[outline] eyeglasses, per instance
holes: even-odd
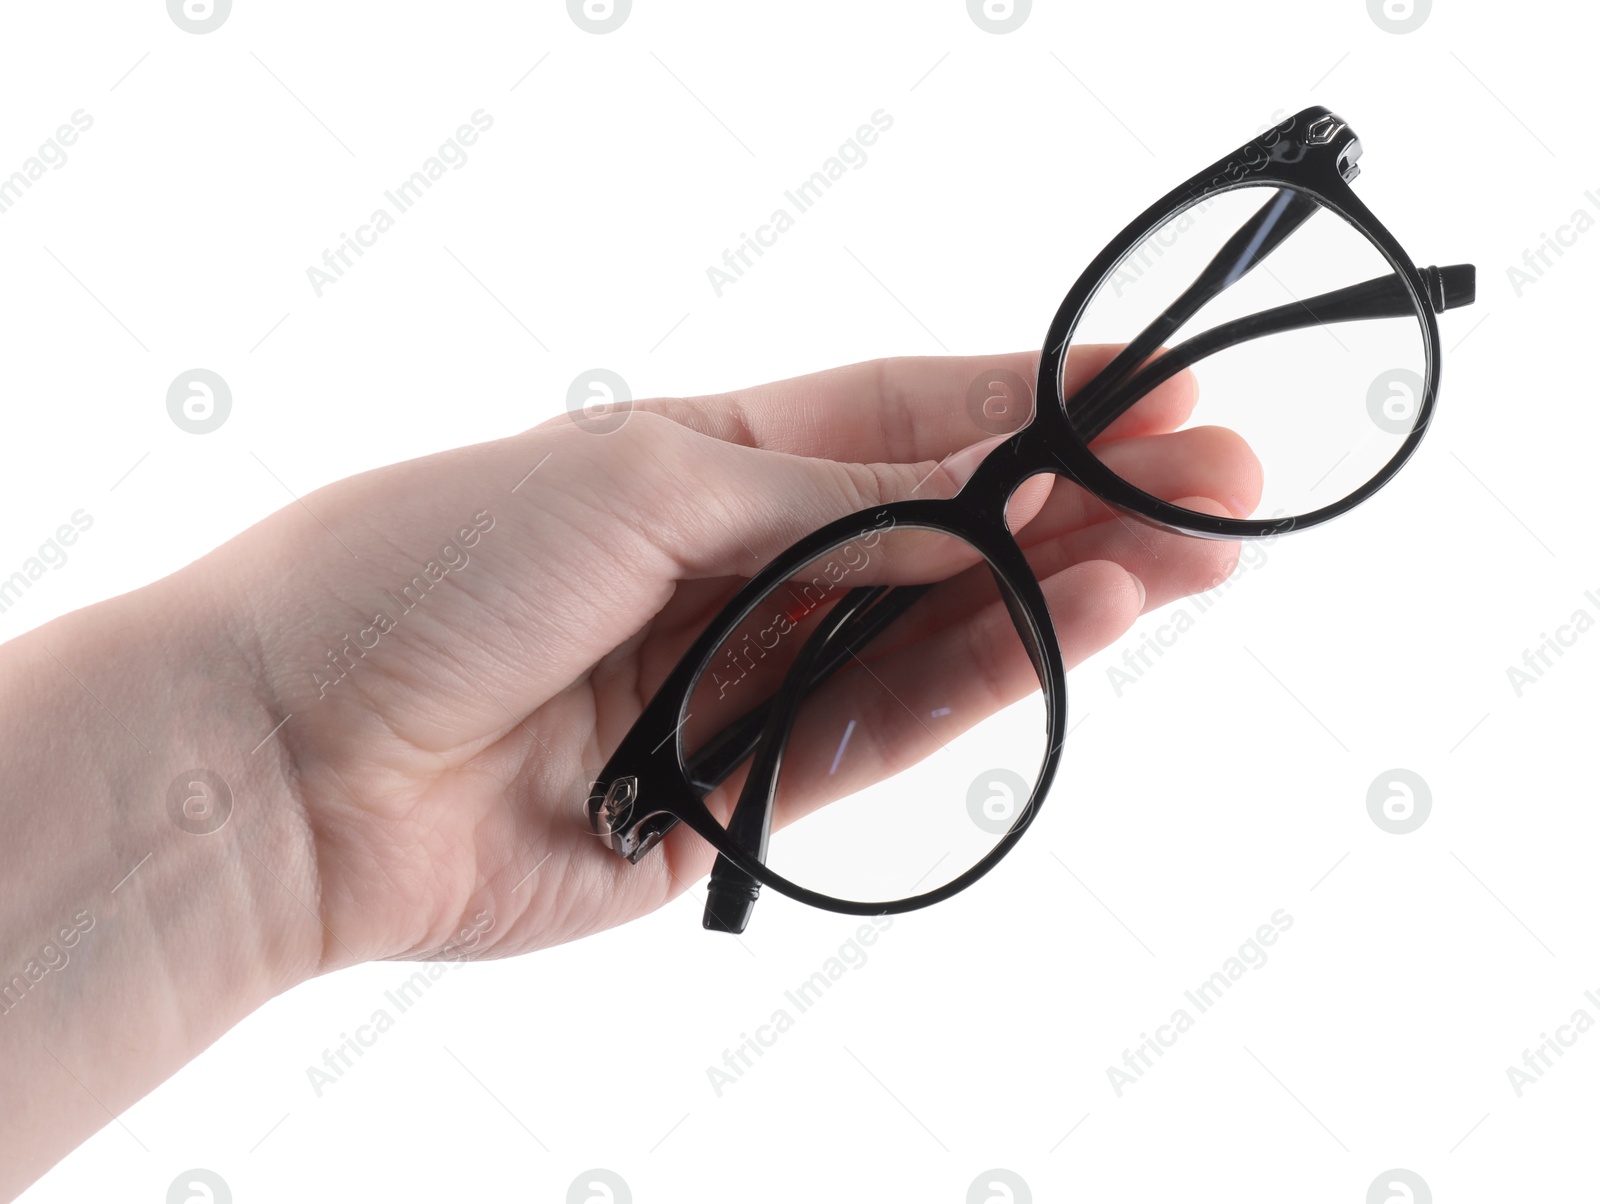
[[[1065,666],[1048,599],[1061,568],[1046,548],[1025,549],[1007,522],[1007,505],[1022,482],[1041,473],[1068,478],[1124,516],[1193,537],[1265,539],[1322,523],[1373,496],[1415,452],[1433,414],[1442,362],[1436,313],[1473,302],[1476,270],[1469,264],[1418,269],[1351,189],[1362,149],[1352,129],[1328,110],[1316,106],[1294,115],[1187,181],[1143,212],[1090,264],[1061,304],[1045,339],[1028,423],[991,449],[952,498],[900,501],[841,518],[787,549],[738,591],[680,660],[612,755],[588,795],[591,829],[634,864],[681,821],[717,850],[703,920],[707,929],[744,932],[762,885],[811,906],[854,915],[897,914],[948,899],[993,869],[1033,822],[1053,780],[1067,729]],[[1099,438],[1135,404],[1185,370],[1201,378],[1200,414],[1246,438],[1264,469],[1259,517],[1221,517],[1166,501],[1141,488],[1135,441]],[[1069,391],[1064,374],[1069,343],[1121,346],[1087,381]],[[1218,433],[1189,427],[1197,449]]]

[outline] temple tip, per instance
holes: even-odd
[[[707,899],[703,915],[703,926],[706,930],[742,934],[748,926],[760,889],[758,884],[750,885],[718,880],[714,876],[708,887]]]
[[[1454,308],[1473,304],[1475,300],[1475,266],[1471,264],[1458,264],[1432,269],[1437,274],[1438,292],[1434,299],[1438,312]]]

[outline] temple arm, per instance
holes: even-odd
[[[1098,437],[1120,415],[1164,381],[1205,358],[1257,338],[1310,327],[1357,320],[1412,317],[1416,306],[1398,274],[1391,274],[1222,323],[1167,350],[1135,372],[1121,386],[1099,393],[1099,401],[1080,402],[1087,390],[1082,390],[1070,401],[1069,412],[1075,429],[1086,443]],[[1470,264],[1423,268],[1422,272],[1431,304],[1437,312],[1473,303],[1475,296],[1475,267]]]
[[[830,674],[819,671],[826,665],[836,667],[866,639],[867,625],[857,630],[854,636],[843,635],[864,618],[864,612],[890,591],[888,587],[860,587],[850,590],[802,646],[780,690],[765,704],[763,721],[754,746],[754,759],[725,831],[739,848],[764,863],[784,751],[802,705],[814,686]],[[760,882],[719,853],[709,879],[702,925],[709,930],[743,933],[760,892]],[[870,624],[871,635],[878,633],[885,623]],[[918,596],[925,587],[912,588]]]
[[[1226,242],[1186,290],[1161,313],[1075,395],[1075,401],[1086,407],[1098,407],[1106,394],[1119,386],[1203,307],[1255,267],[1321,208],[1317,201],[1292,189],[1280,189]]]

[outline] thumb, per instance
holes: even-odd
[[[859,463],[794,455],[724,442],[651,415],[635,414],[628,433],[650,444],[650,462],[676,482],[677,487],[636,475],[632,478],[654,501],[639,498],[640,533],[674,561],[684,578],[751,576],[791,545],[843,516],[894,502],[948,498],[958,491],[985,456],[1009,436],[999,436],[971,446],[938,461]],[[1007,522],[1014,531],[1037,515],[1048,498],[1055,478],[1045,473],[1022,484],[1008,503]]]

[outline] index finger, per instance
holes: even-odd
[[[711,437],[738,444],[797,455],[860,463],[918,463],[941,459],[978,441],[1020,428],[1031,413],[1039,352],[1019,352],[976,357],[899,357],[874,360],[717,395],[642,401],[635,408],[653,411]],[[1115,421],[1102,438],[1115,439],[1174,431],[1192,412],[1197,393],[1194,375],[1186,370],[1161,384]],[[1070,346],[1064,371],[1064,393],[1068,395],[1099,371],[1121,348],[1115,345]],[[986,404],[999,390],[1009,399],[1020,389],[1022,405],[998,408]]]

